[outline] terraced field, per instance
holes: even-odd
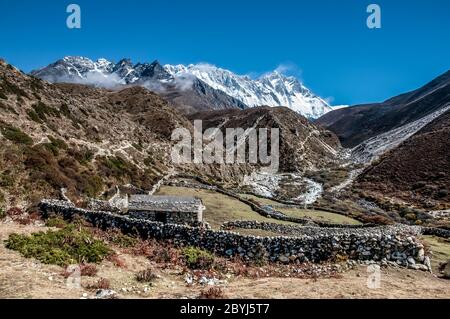
[[[421,238],[426,246],[428,247],[431,252],[431,260],[434,273],[438,273],[439,264],[450,260],[450,240],[448,239],[441,238],[434,236],[423,236]]]
[[[269,222],[273,223],[290,224],[295,224],[264,217],[253,211],[250,206],[243,203],[236,199],[220,193],[209,190],[170,186],[163,186],[155,195],[187,196],[192,196],[200,198],[206,207],[204,214],[204,219],[215,229],[219,229],[222,224],[229,221],[242,220],[252,220]]]
[[[288,216],[300,218],[309,218],[314,221],[326,222],[340,224],[354,225],[361,224],[361,222],[349,217],[342,215],[319,210],[303,209],[295,207],[287,207],[273,200],[268,199],[246,194],[242,194],[242,196],[248,199],[251,199],[257,202],[261,205],[269,205]]]

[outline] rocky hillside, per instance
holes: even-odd
[[[244,109],[248,106],[237,99],[236,99],[226,94],[219,90],[214,89],[201,80],[194,78],[182,78],[178,77],[175,84],[168,84],[164,86],[164,90],[157,90],[158,93],[172,104],[177,109],[184,114],[190,114],[202,111],[228,109]],[[181,88],[180,85],[184,85]],[[180,84],[185,81],[185,83]]]
[[[168,158],[172,130],[177,127],[191,127],[190,123],[161,97],[141,87],[128,88],[118,91],[112,91],[80,85],[66,84],[54,85],[26,75],[2,61],[0,65],[0,125],[1,129],[0,172],[1,200],[8,205],[27,205],[43,196],[56,196],[61,188],[67,188],[69,196],[76,198],[83,196],[96,196],[115,185],[132,184],[138,188],[148,189],[168,171]]]
[[[338,138],[332,133],[311,123],[304,117],[286,107],[257,107],[241,111],[233,110],[227,110],[201,113],[192,115],[190,120],[199,119],[203,120],[203,130],[213,127],[220,127],[224,136],[227,128],[253,128],[257,129],[262,128],[280,128],[280,172],[302,172],[322,168],[330,165],[336,163],[340,144]]]
[[[26,206],[44,197],[59,195],[61,188],[66,188],[69,197],[79,200],[88,197],[97,197],[118,185],[131,185],[143,190],[149,190],[163,177],[174,172],[182,172],[201,176],[216,183],[237,185],[247,175],[259,168],[249,165],[172,165],[170,158],[171,134],[175,128],[182,127],[193,133],[193,124],[162,97],[140,86],[127,87],[120,90],[111,90],[78,84],[52,84],[27,75],[2,61],[0,65],[0,187],[1,206]],[[229,110],[202,113],[193,117],[206,120],[206,127],[221,123],[221,119],[228,118],[227,123],[221,127],[279,127],[281,131],[281,165],[283,171],[300,171],[316,167],[321,167],[333,161],[340,143],[333,134],[310,123],[305,118],[286,108],[274,108],[265,107],[245,110]]]
[[[326,114],[317,120],[318,124],[334,132],[339,138],[344,147],[354,147],[363,142],[369,139],[419,120],[449,105],[450,97],[450,71],[447,72],[417,90],[394,97],[382,103],[369,104],[350,107],[336,110]]]
[[[372,165],[358,178],[356,187],[365,191],[378,198],[389,198],[407,202],[423,208],[434,209],[450,209],[450,158],[449,154],[450,144],[450,111],[447,111],[404,142],[398,147],[387,153]]]

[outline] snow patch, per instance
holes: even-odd
[[[315,203],[321,196],[323,192],[323,186],[320,184],[310,179],[306,178],[302,179],[307,185],[308,190],[294,199],[295,201],[299,201],[303,203],[304,204],[309,205]]]
[[[306,188],[306,191],[290,199],[293,201],[309,205],[317,201],[321,196],[323,192],[323,186],[320,184],[310,179],[302,177],[301,175],[293,173],[283,174],[274,174],[255,172],[249,176],[245,176],[241,186],[250,186],[254,194],[268,198],[275,198],[281,187],[285,188],[292,186],[302,186]],[[287,179],[291,180],[290,182],[282,181]]]
[[[380,156],[388,151],[397,147],[404,141],[416,133],[421,129],[434,120],[449,110],[450,110],[450,105],[448,105],[418,120],[374,137],[365,141],[351,150],[351,159],[356,163],[367,164],[375,160]]]

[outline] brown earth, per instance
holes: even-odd
[[[203,120],[203,130],[210,128],[220,127],[224,136],[226,136],[226,129],[241,128],[269,129],[268,135],[270,136],[270,128],[278,128],[280,132],[280,172],[303,172],[313,169],[327,167],[331,165],[335,165],[337,161],[336,154],[340,147],[339,139],[329,131],[319,127],[310,122],[304,117],[286,107],[277,107],[275,108],[266,106],[241,110],[224,110],[192,114],[189,118],[192,120]]]
[[[390,268],[382,269],[381,284],[380,289],[368,289],[366,283],[367,279],[366,270],[363,266],[343,273],[341,277],[328,279],[268,278],[250,279],[239,277],[231,277],[226,284],[220,284],[226,298],[337,298],[450,298],[450,284],[448,280],[440,279],[431,274],[417,271]],[[124,261],[126,268],[119,268],[108,261],[102,263],[98,266],[99,272],[95,278],[89,278],[83,277],[82,284],[95,282],[101,277],[110,280],[112,289],[118,292],[120,298],[197,298],[205,288],[199,285],[187,286],[181,270],[173,269],[165,269],[143,257],[137,257],[118,250],[120,258]],[[66,285],[65,280],[61,275],[62,267],[45,265],[32,259],[26,259],[16,252],[6,249],[1,242],[0,247],[0,298],[59,298],[70,299],[89,298],[94,295],[95,291],[84,289],[69,289]],[[25,226],[10,222],[2,222],[0,226],[0,238],[2,242],[12,233],[29,234],[33,232],[45,230],[43,226]],[[147,286],[148,291],[144,292],[146,285],[138,283],[134,278],[135,272],[152,267],[159,276],[153,285]]]
[[[450,208],[450,158],[449,154],[450,144],[450,112],[446,112],[404,142],[400,146],[384,155],[360,175],[355,186],[359,189],[370,192],[375,196],[394,198],[425,208],[444,209]]]

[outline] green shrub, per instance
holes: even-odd
[[[1,125],[0,129],[3,136],[7,139],[13,142],[20,144],[31,145],[33,142],[32,138],[20,129],[7,124],[3,124],[3,125],[0,124]]]
[[[37,78],[33,77],[32,76],[29,82],[30,87],[36,95],[36,92],[40,91],[44,89],[44,87],[41,80]]]
[[[128,176],[132,178],[137,175],[137,169],[134,165],[123,158],[118,156],[113,157],[104,157],[100,159],[101,166],[101,170],[103,174],[109,176],[113,176],[119,178]]]
[[[18,98],[27,97],[28,99],[28,96],[26,92],[14,84],[4,79],[3,83],[0,86],[0,91],[2,91],[8,93],[15,94]]]
[[[31,120],[37,123],[42,124],[43,122],[37,113],[33,110],[29,110],[27,113],[27,114]]]
[[[64,149],[64,150],[68,148],[68,146],[64,141],[60,139],[54,138],[52,136],[48,136],[50,143],[43,143],[42,146],[43,146],[53,153],[53,155],[58,156],[59,154],[60,149]]]
[[[126,248],[133,247],[137,245],[138,241],[136,238],[126,235],[125,235],[121,233],[117,233],[111,238],[111,242],[117,245],[122,248]]]
[[[447,196],[448,196],[449,192],[448,190],[444,188],[445,189],[440,189],[437,194],[438,199],[439,198],[443,198]]]
[[[39,102],[33,105],[32,106],[33,110],[37,117],[41,122],[47,122],[47,116],[51,116],[60,117],[60,111],[52,107],[51,107],[40,101]]]
[[[62,104],[60,108],[60,112],[67,118],[72,121],[72,126],[73,124],[74,128],[78,129],[80,128],[79,121],[71,112],[67,104]],[[85,112],[82,110],[81,110],[81,111]],[[87,115],[86,113],[85,115]]]
[[[45,224],[49,227],[63,228],[67,226],[67,223],[62,217],[56,216],[47,219]]]
[[[57,148],[54,144],[50,143],[43,143],[42,146],[49,150],[54,156],[58,156],[59,155],[59,151],[58,146]]]
[[[91,263],[98,263],[113,252],[105,245],[105,243],[92,237],[87,231],[82,228],[78,229],[73,225],[69,225],[60,230],[35,233],[29,236],[16,234],[11,234],[5,242],[5,246],[9,249],[17,251],[27,258],[34,258],[46,264],[53,264],[61,266],[65,266],[70,264]]]
[[[47,136],[51,143],[53,145],[59,149],[64,149],[64,150],[68,149],[68,147],[67,143],[63,140],[58,138],[54,138],[53,136],[49,135]]]
[[[85,148],[80,149],[80,150],[72,148],[68,150],[68,154],[77,160],[80,164],[85,166],[90,162],[92,161],[94,157],[94,153],[92,150]]]
[[[126,160],[120,157],[112,157],[110,158],[106,158],[104,162],[107,167],[116,172],[120,174],[125,171],[128,170],[129,164]]]
[[[143,151],[143,146],[139,143],[140,144],[136,143],[132,143],[132,146],[137,150],[141,152]]]
[[[6,211],[2,208],[0,206],[0,220],[6,217],[7,216]]]
[[[84,184],[82,187],[82,192],[88,196],[89,197],[94,198],[102,191],[103,187],[103,181],[101,177],[97,175],[86,176],[84,180]]]
[[[12,177],[9,175],[5,175],[7,174],[3,173],[1,174],[0,175],[0,186],[6,188],[10,187],[14,185],[14,181]]]
[[[71,115],[70,109],[69,108],[67,104],[62,104],[60,107],[60,112],[66,117],[70,117]]]
[[[409,220],[413,221],[417,220],[417,216],[413,213],[409,213],[405,215],[405,218]]]
[[[214,256],[207,251],[194,247],[187,247],[182,250],[182,254],[184,258],[186,264],[188,268],[195,269],[204,269],[206,270],[211,268],[214,262]]]

